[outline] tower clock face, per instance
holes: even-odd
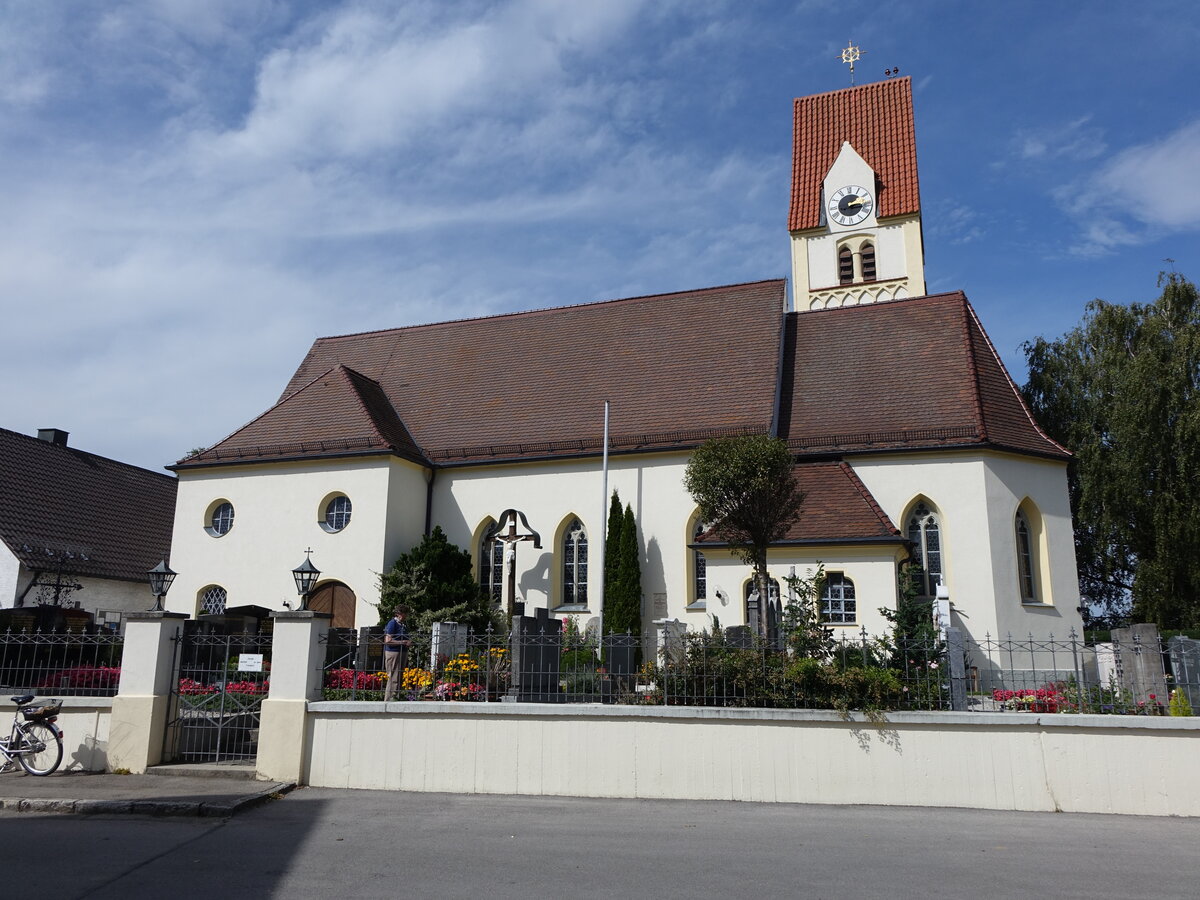
[[[873,199],[870,193],[866,188],[854,184],[840,188],[830,196],[827,205],[828,218],[840,225],[854,225],[863,221],[870,215],[873,208]]]

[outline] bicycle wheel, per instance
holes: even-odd
[[[22,742],[22,751],[17,758],[23,769],[30,775],[39,776],[49,775],[57,769],[62,759],[63,751],[60,732],[50,724],[42,722],[28,722],[21,726]]]

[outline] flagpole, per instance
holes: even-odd
[[[604,600],[605,584],[605,559],[607,531],[608,499],[608,456],[609,434],[609,403],[606,399],[604,403],[604,417],[602,463],[602,480],[601,531],[599,543],[599,575],[600,591],[597,600],[598,615],[597,620],[597,632],[598,646],[602,647],[603,633]]]

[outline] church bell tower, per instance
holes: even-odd
[[[911,78],[903,77],[798,99],[794,103],[793,173],[789,222],[791,232],[793,305],[797,311],[881,302],[925,294],[924,264],[911,85]]]

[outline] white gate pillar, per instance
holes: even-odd
[[[256,767],[259,777],[277,781],[303,782],[307,755],[306,713],[308,701],[320,699],[326,645],[322,641],[328,631],[331,619],[329,614],[306,610],[272,612],[274,624],[269,694],[262,702]]]
[[[107,766],[109,771],[124,769],[139,775],[161,761],[172,683],[175,676],[175,646],[188,614],[160,611],[126,613],[124,642],[118,693],[113,699],[110,718]]]

